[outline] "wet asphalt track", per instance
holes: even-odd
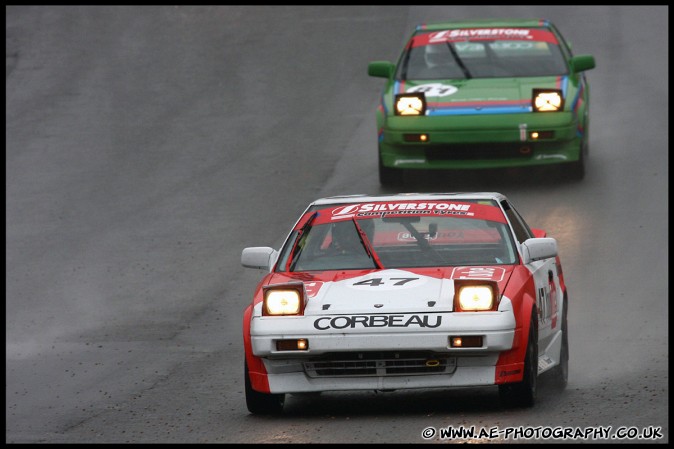
[[[269,442],[420,443],[425,427],[538,427],[659,429],[668,443],[668,10],[666,6],[401,6],[375,7],[343,6],[71,7],[6,6],[6,442],[11,443],[249,443]],[[257,417],[247,414],[243,391],[241,313],[262,273],[239,266],[244,246],[279,246],[300,211],[314,198],[336,194],[383,193],[377,181],[374,112],[384,80],[366,76],[369,60],[394,59],[415,23],[447,18],[518,17],[551,18],[571,41],[577,54],[593,53],[598,67],[587,74],[591,85],[591,145],[587,179],[576,183],[550,173],[469,173],[410,176],[404,191],[498,190],[508,195],[532,226],[544,228],[558,240],[570,297],[570,383],[563,395],[546,394],[545,385],[534,409],[506,411],[499,407],[495,389],[413,392],[324,394],[316,398],[288,397],[284,417]]]

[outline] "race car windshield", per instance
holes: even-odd
[[[305,237],[295,249],[289,271],[310,271],[448,266],[493,265],[517,263],[517,253],[506,223],[486,220],[461,218],[449,216],[379,216],[316,224],[304,233]],[[288,249],[283,249],[278,267],[282,271],[288,256]],[[358,234],[360,229],[365,234],[365,238]]]
[[[401,59],[397,79],[402,80],[448,79],[556,76],[567,75],[568,71],[562,52],[557,42],[496,39],[472,39],[466,38],[462,40],[433,42],[410,46]]]
[[[468,69],[461,58],[458,54],[455,48],[455,44],[448,42],[447,41],[447,46],[455,61],[459,66],[463,72],[466,79],[470,79],[472,77],[469,70]]]

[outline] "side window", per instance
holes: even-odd
[[[509,220],[514,231],[516,237],[519,243],[522,243],[529,238],[533,238],[533,234],[530,229],[526,223],[515,209],[506,201],[502,201],[501,204]]]

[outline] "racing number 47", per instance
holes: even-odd
[[[353,285],[369,285],[375,287],[386,284],[382,278],[373,278],[354,283]],[[420,278],[415,277],[410,278],[389,278],[389,280],[394,281],[393,286],[401,286],[412,281]]]

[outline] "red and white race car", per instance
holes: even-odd
[[[506,406],[532,406],[536,397],[538,376],[545,372],[557,386],[566,387],[568,371],[567,296],[555,239],[547,237],[544,231],[530,228],[504,195],[497,193],[444,193],[436,194],[399,194],[383,196],[340,196],[314,200],[302,214],[279,251],[268,247],[244,248],[241,258],[242,266],[268,270],[258,285],[251,304],[244,310],[243,325],[246,403],[250,412],[264,414],[282,412],[286,393],[297,393],[348,390],[382,390],[465,387],[498,385],[500,397]]]

